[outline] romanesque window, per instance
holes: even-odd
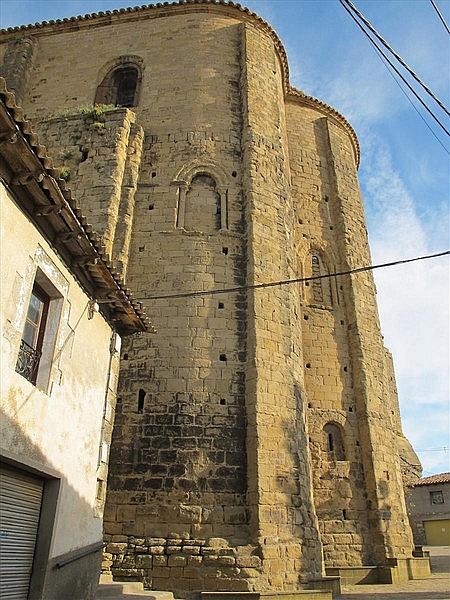
[[[312,285],[312,293],[314,301],[318,303],[323,303],[324,299],[323,294],[322,282],[319,278],[318,280],[313,280]],[[322,275],[321,270],[320,260],[317,254],[311,254],[311,268],[312,276],[315,277]]]
[[[95,104],[112,104],[119,107],[132,107],[137,105],[137,96],[140,79],[140,71],[138,67],[131,63],[125,63],[110,70],[98,87],[95,99]]]
[[[221,228],[221,201],[215,180],[207,174],[202,173],[196,175],[192,180],[186,195],[186,199],[184,219],[184,226],[186,230],[199,231],[206,233],[213,233]]]
[[[310,282],[308,295],[310,304],[315,304],[328,306],[332,306],[332,296],[330,279],[326,278],[321,279],[315,279]],[[323,258],[319,252],[314,251],[309,254],[309,264],[307,270],[312,277],[317,277],[328,274],[328,270],[325,265]]]
[[[345,460],[345,450],[343,441],[343,437],[341,429],[339,425],[335,423],[327,423],[324,427],[323,431],[324,439],[324,448],[328,455],[336,460],[341,461]]]

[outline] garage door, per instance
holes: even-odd
[[[445,520],[424,521],[425,533],[426,537],[426,541],[428,545],[444,546],[450,546],[450,518]]]
[[[43,481],[24,472],[8,468],[0,467],[0,596],[2,600],[27,600],[32,567],[42,499]]]

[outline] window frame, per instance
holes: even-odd
[[[442,490],[435,490],[429,492],[430,496],[430,501],[431,505],[435,506],[437,505],[441,505],[445,504],[445,502],[444,495]],[[437,498],[440,498],[441,500],[437,502],[433,500]]]
[[[28,304],[25,319],[24,325],[22,330],[21,343],[19,351],[19,355],[16,364],[16,371],[31,383],[36,385],[40,362],[42,355],[42,351],[50,304],[50,297],[35,280],[33,285]],[[23,372],[17,370],[20,359],[20,354],[22,350],[22,344],[24,344],[36,354],[35,362],[29,377]],[[33,296],[37,298],[42,304],[42,309],[40,312],[38,322],[34,322],[28,317]],[[34,346],[29,344],[24,338],[25,329],[28,322],[35,327],[37,333]]]
[[[67,290],[56,277],[51,277],[45,261],[35,271],[33,280],[29,282],[31,289],[23,316],[19,347],[15,365],[15,371],[34,386],[47,394],[49,389],[54,363],[58,337],[60,333],[64,306]],[[29,344],[24,335],[28,323],[37,326],[28,316],[33,295],[44,304],[40,317],[34,347]],[[31,373],[27,373],[27,369],[22,369],[22,364],[26,364],[22,359],[27,348],[35,353],[38,353],[38,357],[33,366]]]

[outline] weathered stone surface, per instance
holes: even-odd
[[[140,578],[148,586],[189,593],[204,590],[295,590],[305,580],[322,576],[323,564],[356,566],[411,554],[411,538],[404,505],[398,447],[402,434],[391,359],[382,344],[373,281],[369,274],[312,281],[302,286],[282,286],[214,295],[162,298],[151,297],[256,284],[349,269],[370,263],[363,209],[357,182],[355,137],[339,115],[290,89],[280,44],[263,23],[232,6],[189,3],[185,6],[148,8],[131,16],[113,15],[98,28],[94,19],[73,34],[61,29],[40,29],[23,103],[58,166],[69,172],[69,184],[105,248],[156,327],[158,333],[132,337],[123,345],[104,525],[108,543],[106,563],[116,577]],[[139,89],[132,108],[80,113],[79,106],[91,104],[111,68],[132,63],[139,71]],[[24,44],[15,69],[10,45],[6,60],[12,77],[23,68]],[[64,106],[70,114],[57,117]]]

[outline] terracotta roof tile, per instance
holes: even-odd
[[[450,471],[445,473],[437,474],[422,478],[414,484],[414,487],[429,485],[439,484],[446,483],[450,483]]]

